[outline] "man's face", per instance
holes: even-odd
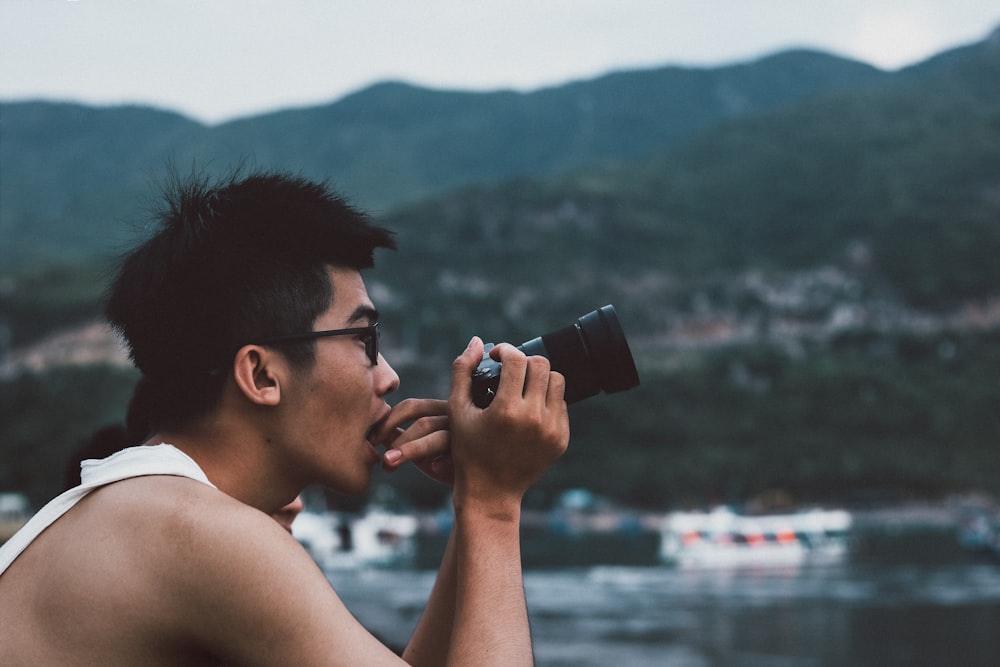
[[[314,367],[295,371],[290,385],[282,389],[282,404],[287,405],[285,431],[292,433],[297,462],[304,468],[301,473],[341,493],[356,494],[363,492],[370,482],[372,468],[381,458],[366,438],[371,427],[390,412],[384,397],[399,386],[399,377],[380,355],[378,364],[373,365],[367,355],[364,342],[355,334],[316,339],[315,344],[315,362]],[[331,307],[315,321],[313,330],[324,330],[363,327],[376,321],[377,315],[359,271],[332,267],[329,271],[334,295]]]

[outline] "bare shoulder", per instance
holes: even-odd
[[[118,525],[130,527],[128,540],[142,539],[151,541],[165,560],[178,556],[186,563],[198,558],[206,566],[212,557],[230,559],[253,543],[286,552],[296,544],[270,517],[258,510],[234,499],[215,488],[187,478],[167,476],[138,477],[111,485],[94,494],[94,510],[105,521],[112,516]]]
[[[138,574],[149,571],[161,579],[165,577],[174,585],[180,584],[193,566],[210,567],[215,559],[233,565],[234,558],[247,549],[257,547],[263,552],[275,551],[285,558],[296,556],[295,544],[267,515],[232,498],[211,486],[182,477],[164,476],[146,476],[120,481],[97,490],[87,497],[62,520],[53,525],[81,548],[81,556],[89,556],[89,546],[105,558],[119,559]]]
[[[257,602],[268,600],[267,610],[280,610],[284,604],[292,608],[288,596],[302,590],[312,591],[302,604],[340,604],[322,574],[298,543],[270,517],[257,509],[246,505],[209,486],[182,478],[159,476],[132,480],[108,488],[102,501],[107,511],[116,516],[128,549],[138,549],[143,558],[136,568],[154,581],[159,593],[182,607],[182,615],[198,624],[199,615],[204,614],[206,619],[228,618],[235,613],[266,613],[252,611]],[[143,500],[130,506],[136,497]]]
[[[325,579],[297,543],[267,515],[232,498],[213,487],[191,479],[169,476],[144,476],[125,480],[97,489],[43,533],[24,555],[38,561],[35,571],[60,571],[84,594],[94,599],[114,598],[116,591],[101,587],[107,580],[116,582],[116,589],[130,592],[134,606],[155,606],[160,614],[168,614],[176,605],[179,617],[192,617],[200,597],[209,598],[224,592],[228,601],[268,586],[282,575],[274,571],[280,562],[295,569],[295,579],[323,583]],[[61,563],[72,563],[72,568],[62,568]]]
[[[162,550],[170,554],[161,577],[165,595],[183,591],[183,616],[198,639],[232,664],[356,664],[360,661],[395,663],[397,659],[355,620],[305,550],[271,517],[208,487],[177,496],[177,504],[155,510],[165,515],[163,530],[158,539],[169,542]]]
[[[164,655],[210,655],[230,664],[340,664],[330,656],[351,656],[350,646],[366,655],[392,657],[352,617],[306,552],[269,516],[199,482],[180,477],[154,476],[125,480],[95,491],[42,535],[9,570],[8,592],[20,605],[25,641],[30,646],[33,631],[54,652],[51,636],[57,636],[69,653],[86,644],[96,655],[140,656],[144,664],[159,664],[147,654],[154,647]]]

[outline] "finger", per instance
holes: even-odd
[[[548,389],[550,368],[550,364],[547,358],[539,356],[529,356],[526,360],[527,365],[523,392],[523,396],[528,400],[536,400],[544,404],[546,398]]]
[[[431,460],[449,454],[450,450],[450,433],[446,430],[437,430],[417,439],[398,445],[387,451],[383,459],[383,467],[387,470],[392,470],[407,462],[419,462]]]
[[[407,443],[418,440],[438,431],[447,431],[449,424],[449,416],[444,416],[424,417],[416,421],[408,427],[404,429],[398,429],[397,435],[393,438],[392,447],[397,449]]]
[[[565,405],[565,395],[566,383],[565,378],[561,373],[554,371],[550,371],[546,397],[546,401],[549,406],[555,406],[559,404]]]
[[[428,416],[446,415],[448,411],[447,401],[437,399],[411,399],[405,400],[394,406],[389,414],[373,428],[368,438],[373,445],[383,445],[391,443],[397,436],[404,425]]]
[[[457,400],[459,405],[471,404],[472,400],[471,387],[473,373],[482,360],[484,344],[478,337],[473,337],[468,346],[454,361],[452,367],[452,376],[450,400]]]
[[[384,444],[388,449],[383,458],[384,462],[395,467],[407,461],[424,456],[439,454],[438,450],[433,448],[428,449],[423,445],[413,446],[409,443],[419,442],[430,435],[439,432],[447,432],[449,421],[448,416],[421,418],[405,429],[397,428],[390,440],[379,444]]]
[[[497,398],[508,396],[507,400],[522,397],[528,364],[526,355],[512,345],[504,343],[497,346],[494,350],[499,350],[496,357],[503,365],[497,389]]]

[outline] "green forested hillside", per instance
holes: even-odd
[[[867,285],[899,295],[908,306],[946,310],[968,300],[996,296],[1000,285],[1000,264],[991,259],[1000,253],[1000,87],[987,84],[1000,79],[1000,48],[983,48],[943,71],[880,88],[822,95],[792,106],[729,123],[654,155],[614,167],[583,170],[558,178],[471,189],[396,211],[388,220],[402,231],[402,244],[412,252],[399,258],[410,273],[431,284],[445,270],[511,286],[547,285],[550,291],[570,292],[590,275],[620,279],[619,298],[628,301],[627,283],[653,270],[689,287],[708,277],[751,270],[795,270],[828,265],[864,270]],[[443,265],[423,261],[427,256],[448,257]]]
[[[37,102],[0,104],[0,236],[0,268],[55,259],[79,260],[116,251],[149,192],[149,182],[162,175],[168,159],[185,172],[193,162],[210,171],[224,171],[241,162],[291,170],[333,182],[359,204],[382,214],[394,205],[470,183],[494,182],[518,175],[540,176],[579,166],[651,153],[722,121],[764,111],[827,90],[853,87],[883,80],[890,75],[861,64],[818,53],[792,51],[752,63],[714,69],[667,68],[619,73],[529,93],[473,93],[429,90],[398,83],[380,84],[325,106],[277,112],[207,127],[167,112],[142,108],[98,108]]]
[[[871,67],[819,53],[801,51],[784,53],[751,63],[713,69],[668,68],[615,73],[595,79],[527,93],[510,92],[478,93],[426,90],[398,83],[381,84],[324,107],[286,111],[227,124],[216,129],[212,138],[230,149],[257,144],[260,137],[277,137],[256,154],[266,164],[291,164],[306,172],[328,175],[361,202],[380,208],[472,183],[493,182],[519,176],[543,176],[579,166],[649,154],[726,120],[751,115],[826,91],[859,86],[883,80],[887,75]]]
[[[923,496],[970,488],[1000,492],[1000,432],[993,412],[1000,403],[1000,262],[1000,48],[992,40],[948,53],[903,72],[888,74],[817,54],[792,53],[743,67],[623,73],[528,95],[441,93],[388,83],[324,108],[289,111],[209,129],[166,114],[155,122],[173,128],[173,139],[134,137],[115,149],[188,151],[198,144],[211,156],[254,154],[261,166],[287,166],[300,151],[302,172],[329,170],[336,182],[355,183],[368,201],[381,202],[374,188],[397,183],[405,196],[436,194],[377,210],[380,220],[399,231],[400,252],[382,254],[368,284],[384,315],[387,353],[404,380],[403,395],[444,395],[449,361],[473,334],[521,342],[606,303],[615,303],[633,346],[643,385],[627,394],[596,398],[574,406],[572,450],[541,484],[538,502],[566,487],[585,486],[632,504],[654,507],[711,499],[740,499],[774,488],[804,499]],[[53,462],[126,396],[133,376],[93,369],[6,378],[0,385],[0,488],[20,485],[43,497],[52,483],[6,461],[26,450]],[[107,243],[94,245],[74,244],[82,268],[4,268],[0,312],[15,345],[94,312]],[[100,384],[93,413],[82,419],[75,398],[69,420],[51,420],[63,392]],[[36,138],[34,159],[100,136],[85,125],[56,140]],[[5,242],[12,220],[63,241],[72,233],[26,223],[35,213],[10,214],[6,168],[2,222]],[[402,486],[420,504],[440,502],[444,492],[407,475]],[[135,200],[143,189],[141,158],[129,158],[132,171],[115,198]],[[21,192],[17,211],[57,209],[65,204]],[[590,95],[591,134],[580,131],[583,116],[565,112]],[[86,187],[76,190],[78,211],[93,211]],[[80,217],[81,236],[109,228]],[[54,166],[47,191],[58,193],[59,167]],[[26,113],[31,105],[2,106],[4,133],[10,107]]]

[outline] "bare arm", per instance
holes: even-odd
[[[518,507],[506,513],[497,513],[487,504],[468,506],[456,510],[458,557],[459,564],[456,619],[448,665],[533,665],[533,654],[521,570],[519,536],[520,515]]]
[[[455,550],[456,537],[454,528],[448,542],[436,580],[427,604],[413,635],[403,655],[404,661],[414,666],[433,666],[446,664],[449,652],[454,622],[457,593],[457,560]]]
[[[482,356],[482,343],[476,338],[453,365],[453,386],[450,400],[453,460],[455,467],[454,501],[456,517],[455,531],[457,572],[455,620],[448,664],[531,665],[533,661],[520,558],[520,506],[524,493],[567,448],[569,435],[563,376],[550,372],[548,361],[541,357],[526,357],[510,345],[497,346],[494,353],[504,364],[497,396],[487,410],[476,409],[470,398],[471,374]]]
[[[454,472],[450,455],[447,402],[433,399],[406,399],[395,406],[389,416],[369,437],[374,444],[384,444],[389,448],[383,462],[383,468],[390,472],[411,461],[431,478],[448,485],[454,484]],[[419,622],[403,654],[404,660],[411,665],[424,667],[446,664],[452,633],[456,603],[457,561],[455,551],[455,532],[453,528],[449,538],[434,586]]]
[[[412,665],[466,664],[532,664],[532,654],[520,561],[520,505],[523,494],[567,447],[569,434],[562,376],[549,371],[548,361],[541,357],[528,358],[509,345],[498,346],[493,354],[505,364],[497,397],[488,410],[480,410],[471,403],[471,373],[482,357],[482,343],[476,338],[453,365],[453,382],[446,425],[429,417],[435,410],[431,401],[408,401],[398,406],[374,438],[390,439],[394,460],[386,462],[389,470],[411,460],[434,478],[454,484],[455,523],[436,582],[424,613],[403,657]],[[400,424],[416,419],[412,426],[400,431]]]

